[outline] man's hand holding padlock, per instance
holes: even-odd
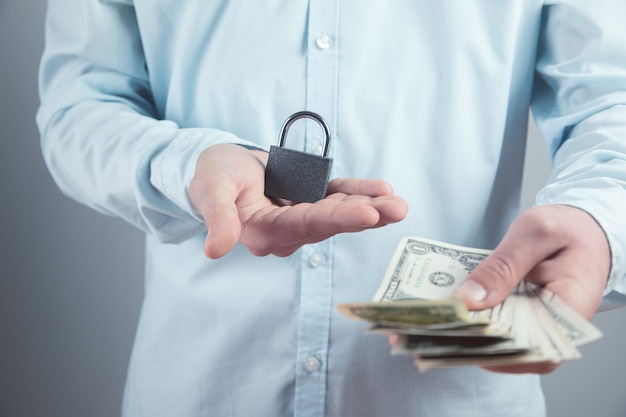
[[[195,173],[189,189],[191,201],[203,218],[208,232],[204,247],[205,255],[210,258],[219,258],[232,249],[238,241],[254,255],[261,256],[272,254],[279,256],[288,256],[304,245],[321,241],[339,233],[356,232],[379,227],[402,220],[409,209],[404,200],[394,195],[391,186],[382,180],[368,179],[335,179],[329,182],[327,197],[314,203],[283,204],[278,200],[266,197],[264,193],[265,179],[265,167],[268,156],[266,152],[246,149],[238,145],[222,144],[207,148],[198,159]]]

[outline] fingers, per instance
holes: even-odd
[[[365,195],[347,195],[343,193],[337,193],[331,195],[325,199],[336,203],[335,212],[335,220],[339,222],[348,224],[352,223],[357,224],[358,214],[362,215],[366,213],[358,211],[363,207],[367,207],[369,214],[374,216],[368,220],[364,221],[363,225],[369,228],[382,226],[400,221],[406,217],[408,210],[408,205],[403,199],[397,196],[393,195],[369,196]],[[376,223],[373,222],[377,219]]]
[[[375,179],[370,179],[338,178],[332,180],[329,184],[328,190],[329,198],[333,198],[345,200],[358,199],[366,199],[371,206],[379,213],[379,223],[374,227],[379,227],[400,221],[407,215],[408,209],[407,203],[399,197],[394,195],[392,187],[386,181]]]
[[[315,203],[305,203],[259,211],[254,214],[246,223],[242,232],[242,241],[253,254],[261,256],[272,253],[281,256],[287,256],[304,244],[317,242],[339,233],[352,232],[357,232],[401,220],[406,214],[406,202],[398,197],[392,196],[381,197],[351,196],[340,194],[334,194]]]
[[[373,199],[371,202],[372,207],[376,209],[379,214],[379,223],[374,227],[380,227],[403,220],[406,216],[408,212],[408,205],[404,200],[396,196],[386,196]]]
[[[383,196],[389,196],[393,195],[393,189],[388,183],[382,180],[374,179],[341,178],[340,178],[335,178],[328,184],[328,194],[340,193],[350,195],[358,195],[374,197]]]
[[[358,211],[358,207],[354,210],[350,204],[343,205],[337,210],[337,214],[334,219],[340,227],[330,228],[325,234],[323,230],[309,230],[310,233],[297,234],[297,230],[293,230],[294,234],[290,238],[294,243],[283,242],[283,246],[275,247],[270,253],[279,256],[286,256],[290,255],[305,244],[313,244],[329,238],[338,233],[357,232],[369,229],[378,228],[401,220],[406,216],[407,208],[406,203],[402,200],[395,197],[393,198],[378,198],[374,200],[367,200],[368,202],[375,211],[369,213],[373,215],[377,212],[378,222],[369,221],[359,224],[351,228],[348,227],[350,223],[354,223],[357,218],[354,214]],[[337,194],[332,196],[333,200],[341,197]],[[347,222],[341,219],[347,216]]]

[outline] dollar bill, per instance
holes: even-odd
[[[431,358],[454,357],[454,358],[482,356],[525,354],[529,351],[530,347],[517,345],[514,340],[505,338],[471,337],[422,336],[400,334],[397,342],[392,348],[392,354],[396,355],[400,354],[405,355],[416,355],[422,358]]]
[[[543,288],[526,284],[538,300],[541,300],[543,306],[552,318],[554,323],[559,327],[560,331],[573,345],[578,346],[594,341],[602,337],[602,333],[588,321],[579,315],[574,311],[561,299],[553,293]]]
[[[495,323],[481,323],[477,325],[460,323],[453,326],[418,326],[395,323],[374,323],[366,330],[368,333],[389,334],[433,335],[464,337],[469,337],[480,336],[497,338],[510,336],[510,327],[505,324]]]
[[[449,298],[467,276],[492,251],[447,244],[427,239],[411,237],[406,237],[400,241],[392,258],[379,288],[372,301],[385,302],[404,300],[423,299],[433,300]]]
[[[455,366],[478,365],[506,365],[542,362],[556,362],[580,358],[580,353],[576,347],[600,338],[600,331],[569,307],[556,295],[544,288],[522,281],[512,294],[499,305],[480,311],[468,311],[461,299],[452,297],[454,292],[480,262],[490,254],[489,250],[458,246],[419,237],[407,237],[400,241],[378,289],[371,302],[347,303],[338,306],[339,311],[349,318],[372,323],[366,332],[399,335],[392,348],[392,354],[413,355],[416,366],[423,371]]]
[[[397,324],[420,325],[447,328],[466,325],[470,323],[470,318],[464,303],[459,299],[448,299],[439,301],[427,300],[408,300],[391,303],[383,303],[371,302],[340,304],[336,307],[349,318],[364,320],[376,323],[392,325]]]

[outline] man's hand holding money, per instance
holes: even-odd
[[[548,205],[531,208],[517,217],[501,242],[489,256],[476,267],[456,292],[471,310],[481,310],[501,303],[523,279],[546,288],[556,294],[575,311],[589,320],[593,317],[601,301],[611,264],[610,249],[604,232],[589,214],[579,209],[561,205]],[[515,373],[547,373],[557,368],[558,364],[550,362],[503,366],[485,366],[491,371]]]

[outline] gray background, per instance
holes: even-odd
[[[62,196],[51,180],[42,162],[34,116],[38,103],[36,84],[37,65],[43,46],[44,0],[0,0],[0,247],[0,417],[110,417],[118,415],[126,370],[142,296],[143,240],[142,234],[120,221],[99,215]],[[550,417],[590,416],[599,417],[626,417],[626,365],[621,352],[626,348],[626,333],[622,331],[626,318],[626,309],[599,314],[594,321],[605,334],[604,339],[582,347],[583,359],[566,363],[544,379]],[[528,163],[524,191],[524,204],[529,206],[534,191],[540,187],[548,172],[549,163],[537,133],[531,125]]]

